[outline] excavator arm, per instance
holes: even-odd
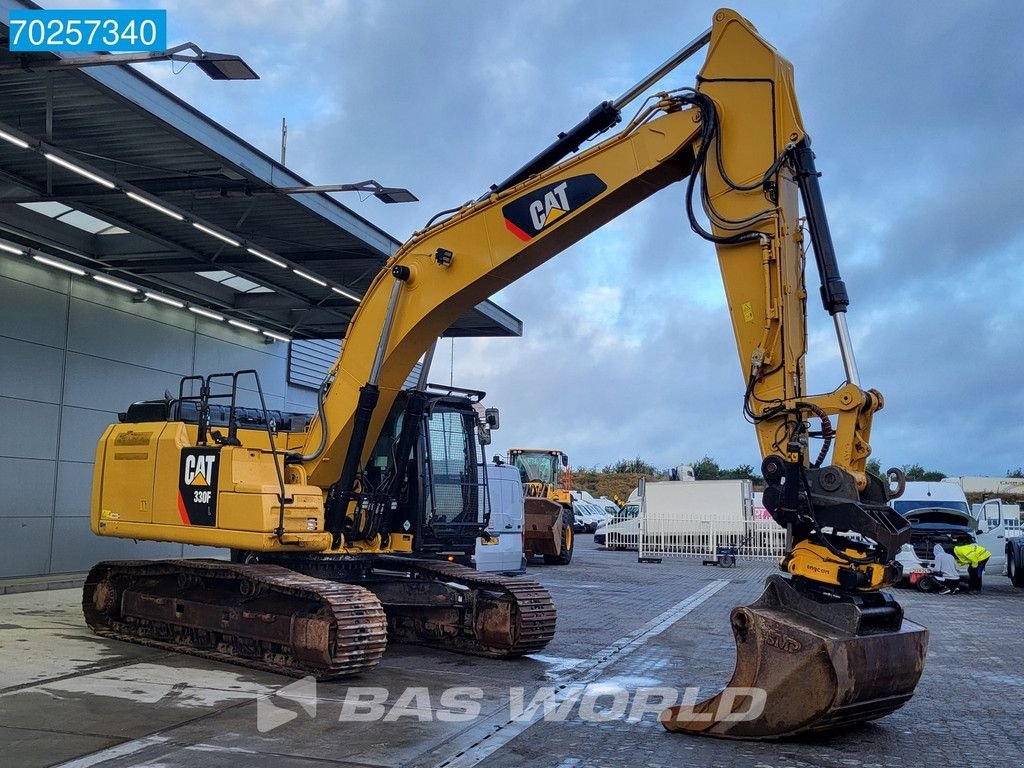
[[[764,460],[765,504],[777,522],[791,530],[791,549],[781,563],[791,578],[771,577],[760,601],[732,612],[739,659],[731,687],[764,691],[771,714],[744,720],[718,696],[693,708],[672,708],[663,717],[665,728],[739,738],[763,738],[836,727],[885,715],[909,699],[923,668],[927,632],[903,619],[902,609],[883,588],[900,576],[895,553],[909,537],[909,526],[887,506],[890,484],[866,473],[872,417],[884,404],[880,392],[861,387],[846,324],[847,295],[832,246],[812,152],[794,92],[792,67],[739,14],[720,9],[711,30],[681,52],[688,55],[707,41],[709,50],[695,87],[656,94],[615,134],[564,160],[586,138],[617,123],[623,101],[601,104],[582,123],[485,196],[411,237],[378,274],[351,321],[340,357],[322,393],[320,415],[309,431],[302,461],[311,484],[329,488],[324,521],[339,548],[358,507],[368,502],[360,493],[359,472],[396,396],[420,355],[464,312],[648,197],[677,181],[685,184],[686,215],[693,230],[716,246],[743,376],[742,410],[754,426]],[[806,392],[807,298],[804,275],[809,238],[819,272],[821,302],[833,319],[847,380],[831,393]],[[697,216],[698,203],[711,223],[708,231]],[[823,440],[812,456],[811,437]]]
[[[308,434],[302,459],[310,484],[331,489],[325,521],[337,544],[360,496],[358,474],[407,376],[426,349],[464,312],[648,197],[674,182],[686,182],[686,210],[692,229],[716,246],[744,379],[742,411],[755,426],[769,488],[767,505],[781,524],[793,527],[796,540],[820,539],[822,526],[833,532],[823,548],[791,561],[807,578],[822,580],[821,574],[805,565],[819,557],[843,562],[823,580],[877,590],[898,575],[890,565],[906,535],[906,524],[886,510],[887,488],[866,474],[872,416],[884,404],[880,392],[860,388],[845,318],[848,300],[832,247],[810,145],[795,96],[791,66],[737,13],[721,10],[709,35],[709,51],[696,88],[656,94],[620,132],[563,162],[541,169],[558,154],[549,150],[482,199],[459,210],[448,219],[413,235],[377,275],[351,321],[338,362],[330,375],[319,414]],[[805,227],[814,246],[824,306],[834,319],[847,381],[834,392],[810,395],[806,390]],[[807,478],[822,478],[826,494],[840,491],[858,501],[863,493],[877,508],[866,516],[848,508],[839,514],[856,517],[847,527],[834,515],[819,526]],[[835,541],[835,535],[848,530],[878,544],[870,555],[842,555],[852,538]],[[614,123],[618,110],[606,103],[590,114],[584,130]],[[821,451],[809,456],[810,419],[820,421]],[[697,196],[712,225],[707,232],[696,217]],[[559,144],[578,144],[576,129]],[[807,220],[800,218],[798,199],[802,197]],[[831,446],[832,463],[822,466]]]

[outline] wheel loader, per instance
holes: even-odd
[[[567,456],[559,450],[512,448],[507,453],[508,463],[518,469],[523,480],[524,500],[524,554],[528,561],[536,555],[542,556],[545,563],[551,565],[566,565],[571,562],[575,543],[574,523],[571,490],[571,475]]]

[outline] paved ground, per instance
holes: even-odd
[[[637,689],[698,686],[709,694],[729,679],[735,651],[726,620],[731,606],[755,600],[770,566],[746,563],[725,571],[688,562],[639,565],[632,553],[602,551],[582,536],[571,567],[532,567],[529,575],[550,587],[559,609],[559,633],[543,654],[515,661],[477,659],[395,645],[389,649],[380,668],[362,678],[320,686],[93,637],[82,626],[76,590],[0,595],[0,754],[5,765],[148,766],[325,766],[611,766],[748,765],[763,768],[806,766],[872,768],[929,765],[1024,765],[1016,734],[1023,671],[1019,654],[1024,595],[996,573],[988,576],[985,595],[941,596],[899,592],[909,618],[931,628],[927,669],[915,697],[906,707],[881,721],[825,738],[764,744],[717,741],[665,733],[651,712],[634,721]],[[513,719],[514,710],[550,694],[553,701],[584,684],[608,693],[592,709],[614,719],[599,723],[580,715],[584,702],[572,707],[563,721]],[[616,716],[614,693],[629,694],[628,710]]]

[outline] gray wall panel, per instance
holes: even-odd
[[[8,458],[0,458],[0,518],[19,517],[51,517],[53,512],[54,468],[55,462],[51,460]],[[5,532],[0,541],[8,539],[9,535]],[[0,543],[0,552],[4,551]]]
[[[95,460],[96,448],[99,438],[108,425],[117,421],[117,414],[65,406],[62,412],[60,451],[59,457],[61,461],[68,461],[89,463]]]
[[[340,340],[296,340],[290,344],[288,360],[288,384],[315,389],[318,388],[330,369],[336,361],[340,353],[341,344]]]
[[[60,461],[58,467],[56,485],[56,501],[54,509],[55,516],[87,516],[90,512],[91,486],[92,482],[93,464],[64,461]]]
[[[97,562],[107,559],[160,558],[181,557],[182,545],[163,542],[138,542],[108,537],[100,537],[92,534],[88,517],[74,518],[55,518],[54,524],[51,572],[57,573],[88,570]]]
[[[169,390],[176,395],[180,376],[115,361],[69,352],[67,359],[64,398],[64,405],[104,410],[115,413],[124,412],[131,403],[138,400],[163,398],[165,391]]]
[[[204,375],[211,373],[230,372],[246,369],[255,369],[259,374],[264,393],[281,396],[285,394],[285,377],[286,361],[283,357],[264,351],[268,345],[258,344],[262,349],[246,347],[236,344],[222,342],[200,333],[197,337],[195,365],[195,371]],[[255,389],[251,377],[240,382],[244,387]]]
[[[52,292],[66,297],[72,278],[67,274],[42,265],[29,259],[4,255],[0,260],[0,275],[27,285],[47,289]]]
[[[66,327],[67,296],[47,289],[0,276],[0,335],[12,337],[57,347],[63,347]]]
[[[301,387],[293,386],[289,385],[286,398],[286,409],[290,411],[313,413],[316,409],[316,391]]]
[[[68,331],[68,349],[72,351],[169,372],[179,376],[192,372],[193,334],[186,330],[74,298],[71,305],[70,325]]]
[[[236,392],[236,404],[241,407],[252,408],[260,408],[259,394],[256,390],[253,378],[250,376],[239,379],[239,386]],[[268,410],[284,410],[285,398],[280,394],[270,394],[265,388],[263,394],[265,403]],[[230,386],[220,384],[215,381],[211,389],[212,394],[230,394]],[[226,398],[216,401],[225,406],[229,405],[230,400]],[[261,375],[261,385],[265,386],[263,378]],[[243,382],[252,386],[242,386]]]
[[[48,566],[52,518],[29,518],[5,518],[2,554],[0,561],[0,577],[24,576],[46,574]]]
[[[62,350],[53,347],[7,338],[0,336],[0,391],[4,396],[56,403],[60,401],[64,354]],[[6,329],[0,328],[0,332]]]
[[[195,315],[189,312],[167,306],[156,302],[148,301],[135,303],[130,295],[90,280],[74,280],[72,284],[72,295],[74,303],[87,302],[121,312],[135,318],[145,318],[182,329],[191,334],[195,328]]]
[[[133,401],[161,397],[167,388],[176,393],[179,375],[256,368],[260,373],[269,408],[313,412],[316,393],[286,385],[288,344],[264,344],[258,336],[161,305],[133,303],[127,295],[87,279],[73,278],[25,260],[0,256],[0,423],[11,436],[0,448],[0,514],[7,533],[0,538],[0,577],[20,576],[85,570],[100,560],[182,556],[201,557],[226,556],[222,550],[159,542],[141,542],[93,536],[88,517],[95,446],[104,429]],[[252,382],[243,380],[239,403],[251,407],[258,403]]]
[[[8,437],[0,446],[0,455],[22,458],[56,459],[59,407],[55,405],[5,397],[0,392],[0,424]]]

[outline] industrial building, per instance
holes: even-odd
[[[129,66],[62,67],[58,54],[35,55],[31,69],[4,45],[0,55],[0,361],[0,419],[9,438],[0,450],[0,513],[7,531],[0,541],[0,578],[79,572],[101,559],[193,555],[195,547],[94,537],[87,520],[96,440],[131,402],[177,392],[180,376],[247,369],[257,370],[268,409],[312,412],[316,388],[338,351],[339,342],[364,290],[399,242],[327,194],[287,194],[280,190],[307,187],[309,183]],[[447,335],[517,335],[522,323],[493,303],[486,301],[448,330]],[[248,379],[240,383],[250,399],[245,405],[258,404],[254,384]],[[4,0],[2,18],[30,4]]]

